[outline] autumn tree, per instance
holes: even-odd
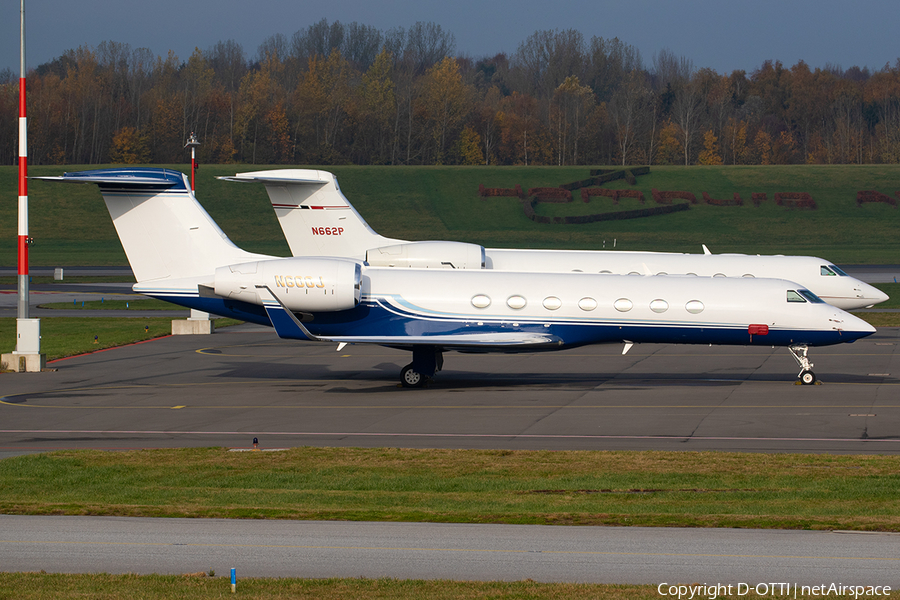
[[[477,132],[469,126],[465,126],[456,144],[455,152],[459,158],[459,164],[466,165],[479,165],[485,162],[481,149],[481,141]]]
[[[267,127],[270,121],[266,119],[285,92],[277,84],[278,75],[283,66],[278,57],[273,55],[268,57],[258,70],[248,72],[241,82],[239,93],[239,106],[236,117],[235,132],[239,140],[238,151],[242,160],[255,164],[259,161],[264,163],[273,159],[266,149],[268,145],[264,142],[269,133]]]
[[[500,124],[499,120],[502,95],[500,89],[496,86],[492,86],[486,92],[477,106],[475,112],[475,120],[482,146],[482,154],[486,165],[496,162],[495,155],[500,136]]]
[[[352,110],[353,94],[350,81],[355,74],[347,61],[338,50],[332,50],[326,59],[315,56],[310,59],[308,70],[294,94],[294,101],[298,111],[298,131],[304,131],[302,152],[306,156],[327,156],[334,160],[338,153],[338,141],[349,112]]]
[[[113,138],[109,154],[109,160],[114,163],[127,164],[144,164],[149,162],[150,158],[150,154],[145,136],[140,135],[133,127],[127,126],[116,133]]]
[[[718,139],[712,130],[705,130],[703,137],[703,149],[699,156],[698,162],[702,165],[722,165],[723,161],[719,150]]]
[[[427,71],[423,79],[421,99],[427,127],[434,145],[433,164],[441,164],[445,163],[448,140],[455,137],[468,114],[475,91],[462,81],[457,62],[453,59],[448,57]]]
[[[678,163],[683,146],[679,139],[680,130],[678,126],[669,119],[660,129],[657,147],[657,163],[663,165],[672,165]]]
[[[500,160],[502,164],[543,164],[546,155],[545,131],[541,124],[537,100],[531,96],[515,92],[501,101],[498,116],[501,134],[501,145]]]
[[[362,77],[358,92],[358,100],[356,104],[355,122],[358,133],[356,139],[358,158],[355,162],[381,164],[390,163],[392,143],[392,117],[395,113],[396,100],[392,76],[392,57],[387,50],[383,49]]]
[[[578,164],[579,158],[579,145],[585,134],[585,125],[595,104],[593,92],[589,87],[581,85],[576,76],[569,76],[555,91],[552,99],[550,124],[552,134],[554,127],[557,144],[557,165]]]

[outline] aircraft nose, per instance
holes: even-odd
[[[861,291],[862,291],[864,298],[872,300],[872,304],[878,304],[886,301],[890,298],[887,294],[877,288],[868,284],[865,284]]]
[[[840,319],[844,321],[838,327],[843,333],[843,335],[852,337],[854,339],[858,339],[872,334],[876,332],[876,328],[864,320],[849,313],[844,312],[843,314],[836,314],[834,318],[836,320]]]

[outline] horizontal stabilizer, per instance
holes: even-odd
[[[240,173],[233,176],[220,176],[216,178],[223,181],[238,182],[252,182],[301,185],[326,185],[330,180],[313,177],[308,175],[291,177],[285,176],[280,177],[275,174],[278,172],[269,171],[256,173]],[[303,173],[316,174],[318,171],[305,171],[304,169]],[[296,172],[292,170],[285,170],[290,173]]]
[[[101,188],[114,187],[122,188],[137,187],[145,189],[179,189],[186,190],[187,186],[184,175],[180,172],[164,169],[133,168],[135,169],[111,169],[86,171],[66,173],[62,176],[33,177],[32,179],[72,183],[88,183],[99,184]]]

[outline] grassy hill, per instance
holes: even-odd
[[[719,199],[730,199],[736,191],[745,201],[744,207],[731,207],[697,204],[689,210],[668,215],[576,225],[541,224],[528,220],[517,198],[479,198],[478,187],[553,187],[588,177],[588,167],[329,167],[338,177],[343,191],[373,228],[385,236],[407,239],[451,239],[498,247],[601,249],[650,250],[697,252],[704,243],[714,252],[804,254],[821,256],[838,263],[900,263],[900,210],[885,204],[855,205],[858,190],[876,190],[891,197],[900,187],[900,166],[875,165],[871,166],[819,166],[655,167],[633,187],[644,192],[647,207],[655,206],[650,189],[690,191],[700,199],[703,191]],[[30,233],[36,241],[30,252],[30,264],[47,266],[127,264],[97,188],[33,181],[29,183]],[[197,172],[197,197],[234,242],[250,251],[286,256],[290,254],[261,185],[220,182],[214,177],[266,168],[256,165],[205,165]],[[0,265],[16,265],[17,167],[0,167]],[[595,198],[583,204],[576,190],[572,204],[538,204],[537,213],[552,216],[580,215],[642,207],[636,200],[623,199],[616,208],[608,198]],[[817,210],[787,208],[774,205],[775,192],[808,192],[818,205]],[[31,176],[53,175],[95,167],[30,167]],[[749,201],[752,192],[765,192],[769,199],[757,208]],[[624,180],[604,184],[609,188],[632,189]],[[169,167],[187,171],[187,164]]]

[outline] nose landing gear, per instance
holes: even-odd
[[[808,358],[808,346],[805,344],[800,344],[787,347],[796,361],[797,361],[801,368],[798,378],[799,382],[803,385],[814,385],[817,381],[816,374],[812,371],[813,365]]]

